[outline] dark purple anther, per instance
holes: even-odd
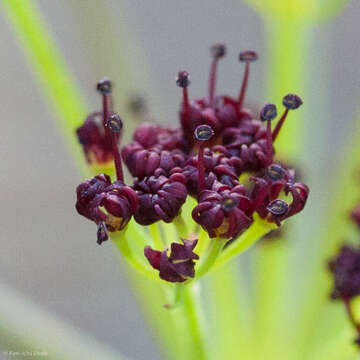
[[[276,217],[277,216],[282,216],[286,214],[289,208],[288,204],[284,201],[280,199],[278,199],[269,203],[268,207],[267,205],[267,210],[273,215]]]
[[[285,108],[290,110],[294,110],[298,108],[303,104],[302,100],[298,95],[294,94],[288,94],[283,98],[282,103]]]
[[[225,44],[221,43],[217,43],[219,44],[213,44],[215,45],[211,46],[210,51],[212,57],[218,59],[224,57],[226,54],[226,48]]]
[[[243,51],[239,53],[239,61],[242,62],[253,62],[257,60],[258,59],[258,55],[257,52],[250,50],[246,51]]]
[[[176,83],[179,87],[183,88],[187,88],[190,84],[190,77],[189,73],[185,70],[181,70],[183,71],[179,71],[177,76],[176,79]]]
[[[97,83],[96,89],[102,94],[109,95],[112,91],[112,84],[110,80],[106,78],[105,78],[101,80]]]
[[[266,104],[262,109],[260,113],[260,119],[265,122],[266,121],[271,121],[276,118],[277,114],[277,110],[275,105],[273,104]]]
[[[183,244],[173,242],[171,245],[171,249],[170,256],[167,255],[168,249],[161,251],[154,250],[148,246],[144,248],[144,253],[150,264],[153,268],[159,271],[160,278],[169,282],[183,282],[195,276],[195,264],[194,260],[198,260],[199,256],[195,253],[193,251],[197,244],[197,240],[192,241],[184,239],[181,239]]]

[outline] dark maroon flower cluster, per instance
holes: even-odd
[[[180,127],[173,128],[147,123],[139,125],[134,132],[133,141],[119,150],[118,146],[122,125],[120,117],[112,112],[111,85],[108,80],[101,81],[97,87],[103,98],[103,111],[90,116],[77,132],[88,161],[101,163],[114,158],[117,180],[111,184],[109,177],[102,174],[79,185],[77,193],[77,208],[79,213],[98,224],[98,243],[107,238],[107,232],[122,229],[133,215],[136,222],[142,225],[149,225],[159,221],[172,222],[179,214],[188,194],[199,202],[192,212],[193,219],[207,231],[210,237],[235,238],[252,224],[255,212],[262,218],[280,225],[283,220],[299,212],[304,208],[309,191],[307,186],[294,180],[294,172],[274,161],[274,143],[290,110],[296,109],[303,103],[296,94],[288,94],[283,99],[284,111],[272,131],[272,122],[277,116],[277,110],[274,104],[266,104],[258,115],[244,106],[250,71],[250,64],[258,59],[254,50],[239,53],[239,61],[244,64],[244,73],[238,96],[220,95],[216,94],[217,69],[221,58],[226,54],[225,44],[216,44],[210,49],[212,58],[207,97],[189,100],[190,75],[185,69],[177,74],[176,83],[182,90],[183,98],[179,113]],[[151,265],[160,271],[160,277],[170,281],[178,281],[191,276],[194,257],[190,251],[185,258],[177,258],[175,249],[168,258],[165,252],[161,253],[147,249],[146,255]],[[121,161],[123,160],[134,179],[134,185],[124,186]],[[246,184],[240,183],[239,178],[244,175],[250,177]],[[290,203],[283,200],[288,194],[292,199]],[[189,243],[185,241],[181,246],[189,249]],[[190,265],[183,271],[184,263]]]

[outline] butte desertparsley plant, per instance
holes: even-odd
[[[107,166],[113,161],[115,165],[116,178],[113,182],[108,174],[100,174],[80,184],[77,188],[77,212],[97,224],[97,239],[98,245],[118,234],[126,234],[128,227],[147,227],[150,241],[144,248],[142,254],[123,251],[130,263],[137,259],[136,266],[153,277],[157,271],[160,278],[168,282],[182,283],[200,277],[219,264],[242,252],[261,237],[273,229],[282,225],[283,221],[301,211],[305,206],[309,192],[307,185],[295,181],[295,172],[275,160],[275,145],[277,137],[290,111],[299,108],[302,104],[300,97],[292,93],[283,97],[284,109],[273,129],[272,123],[278,117],[276,105],[266,104],[259,113],[246,107],[245,97],[247,89],[251,63],[257,60],[257,53],[253,51],[240,52],[239,61],[244,64],[244,73],[238,97],[216,94],[217,69],[220,61],[227,53],[224,44],[216,44],[210,48],[212,58],[207,96],[191,101],[189,95],[190,77],[187,71],[179,71],[175,82],[182,92],[182,100],[179,112],[179,127],[173,128],[144,122],[135,129],[132,143],[119,148],[123,124],[122,118],[113,112],[112,83],[106,79],[97,83],[97,90],[102,98],[102,111],[92,113],[77,131],[77,135],[89,165]],[[168,237],[163,223],[172,223],[178,238]],[[131,184],[126,184],[123,175],[123,162],[134,179]],[[125,242],[125,235],[118,241]],[[131,230],[127,237],[131,240]]]

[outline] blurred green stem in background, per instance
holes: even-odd
[[[310,56],[309,52],[311,37],[309,24],[304,22],[295,22],[286,18],[275,19],[271,16],[264,16],[265,31],[266,39],[265,43],[267,51],[265,55],[267,67],[267,85],[266,98],[268,102],[272,102],[277,105],[279,114],[283,112],[282,99],[287,93],[294,93],[300,96],[306,103],[305,90],[308,72],[307,67]],[[296,156],[301,150],[300,144],[304,144],[305,132],[306,122],[305,124],[304,108],[303,107],[296,111],[290,112],[289,117],[285,122],[283,131],[281,131],[275,144],[278,153],[285,158],[293,161]]]
[[[53,108],[59,126],[62,131],[67,142],[82,171],[88,175],[89,171],[80,147],[74,134],[75,129],[79,126],[79,122],[86,116],[88,107],[84,99],[77,86],[73,76],[69,70],[64,59],[56,45],[51,35],[51,31],[49,27],[34,1],[30,0],[25,1],[21,0],[2,0],[1,2],[6,16],[17,36],[17,39],[21,44],[25,55],[36,80],[40,85],[43,93]]]

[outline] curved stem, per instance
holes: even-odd
[[[166,245],[163,240],[162,237],[161,232],[159,227],[159,223],[155,223],[148,226],[149,231],[154,243],[155,248],[162,251],[165,245]]]
[[[228,239],[219,238],[215,238],[210,240],[211,242],[208,252],[205,256],[204,260],[199,263],[199,268],[196,272],[196,278],[198,278],[206,274],[212,267],[215,263]]]
[[[188,237],[189,233],[187,226],[181,214],[180,213],[173,221],[173,223],[176,229],[179,236],[179,237],[186,238]]]
[[[265,221],[255,214],[254,216],[255,220],[251,226],[237,239],[229,246],[225,249],[217,260],[214,268],[228,261],[234,257],[240,254],[246,250],[258,240],[267,233],[277,227],[275,224]]]
[[[140,261],[129,245],[128,240],[129,237],[127,236],[125,231],[112,233],[110,236],[116,246],[120,251],[122,255],[128,263],[130,265],[144,275],[150,279],[160,282],[162,282],[155,271],[153,271],[149,264],[147,267],[144,261],[144,263]]]

